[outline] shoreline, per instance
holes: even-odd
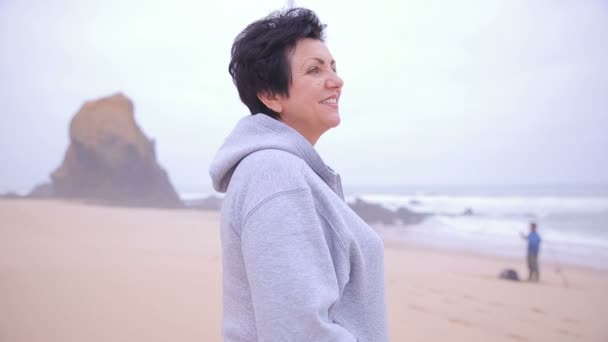
[[[381,237],[385,244],[385,247],[392,248],[411,248],[435,253],[452,254],[484,258],[490,257],[497,261],[509,263],[516,263],[518,266],[525,267],[525,250],[522,248],[521,257],[492,252],[486,249],[469,250],[461,246],[454,247],[439,243],[435,244],[421,242],[409,241],[403,238],[391,236],[394,232],[394,226],[389,226],[374,224],[369,224]],[[217,213],[219,216],[220,210],[214,209],[204,209],[186,206],[177,208],[163,207],[158,208],[154,207],[118,205],[107,203],[77,199],[61,198],[0,198],[0,204],[4,201],[23,201],[42,204],[47,203],[63,203],[77,205],[83,205],[89,207],[109,208],[123,210],[130,210],[180,212],[198,212]],[[554,257],[549,258],[546,253],[542,253],[540,261],[543,268],[565,268],[593,272],[599,272],[608,275],[608,265],[604,268],[594,266],[565,260],[556,261]],[[397,229],[408,229],[408,225],[403,225]]]
[[[448,256],[453,255],[464,256],[474,258],[490,258],[497,262],[514,263],[522,268],[526,267],[526,257],[523,251],[521,257],[509,256],[484,252],[480,251],[467,250],[463,248],[433,245],[406,241],[398,239],[388,238],[383,237],[385,248],[394,249],[412,249],[424,252],[439,253]],[[608,269],[597,268],[593,266],[562,262],[556,262],[551,260],[543,261],[541,253],[540,262],[542,268],[565,268],[585,272],[599,273],[608,276]]]

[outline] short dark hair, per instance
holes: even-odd
[[[286,10],[273,12],[268,16],[250,24],[236,37],[231,50],[231,60],[229,64],[229,72],[238,90],[241,101],[247,106],[252,114],[263,113],[276,119],[279,115],[263,104],[258,98],[258,94],[265,93],[289,97],[289,87],[292,78],[290,60],[289,55],[299,40],[309,38],[325,41],[323,31],[326,25],[322,24],[314,12],[304,8],[292,8]]]

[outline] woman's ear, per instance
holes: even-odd
[[[267,107],[276,113],[280,114],[283,110],[283,106],[281,101],[281,97],[275,94],[272,94],[268,92],[261,92],[257,94],[258,99]]]

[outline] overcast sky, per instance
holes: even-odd
[[[342,124],[322,137],[316,147],[326,162],[342,174],[345,185],[470,184],[571,184],[608,183],[608,1],[485,0],[462,1],[394,1],[296,1],[296,5],[312,8],[327,25],[327,42],[345,82],[341,99]],[[155,138],[159,161],[177,187],[209,187],[208,166],[216,150],[238,119],[249,113],[241,103],[227,71],[232,40],[247,24],[285,5],[287,1],[87,0],[24,1],[0,0],[0,174],[0,191],[26,188],[49,179],[49,175],[61,162],[68,143],[68,123],[84,101],[121,91],[135,102],[137,120],[147,136]]]

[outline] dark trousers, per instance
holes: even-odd
[[[539,272],[538,257],[538,253],[528,253],[527,257],[527,261],[529,270],[529,274],[528,281],[534,281],[538,282],[539,280]]]

